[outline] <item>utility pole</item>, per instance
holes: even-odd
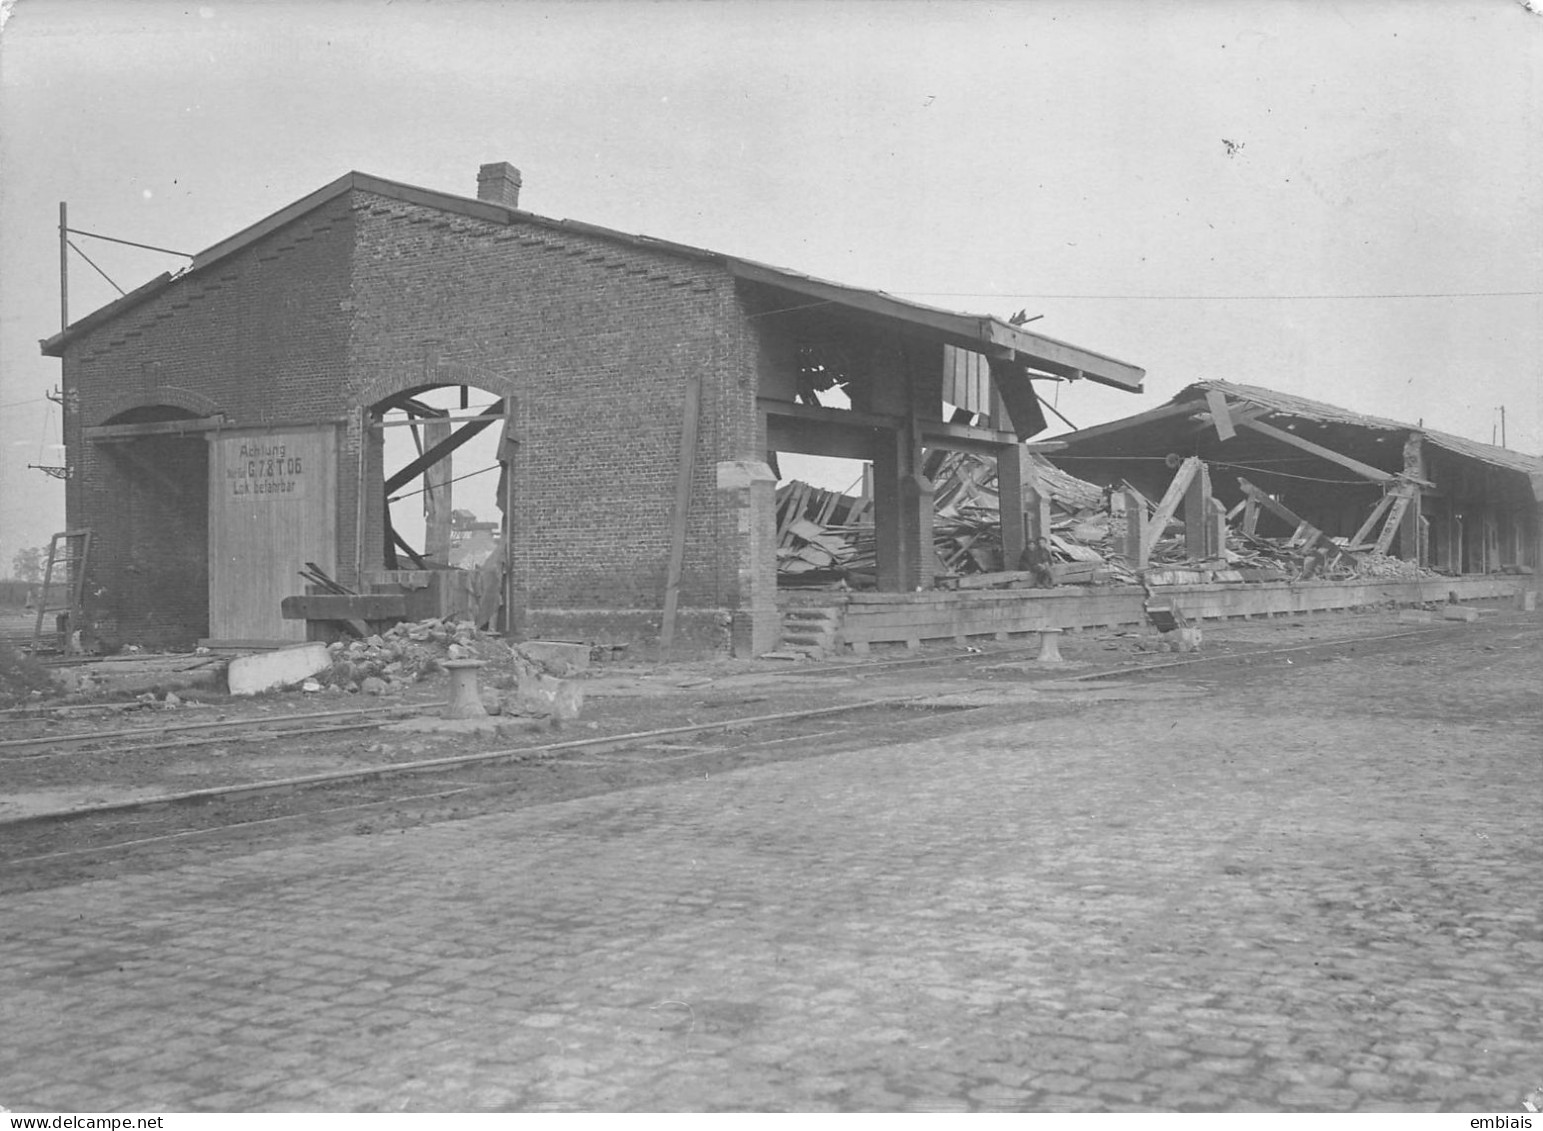
[[[68,251],[69,247],[67,217],[67,203],[60,201],[59,206],[59,243],[60,265],[60,305],[61,331],[68,329]]]

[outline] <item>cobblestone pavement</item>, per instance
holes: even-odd
[[[1002,707],[950,737],[787,762],[375,836],[200,860],[180,868],[0,899],[0,1104],[16,1110],[405,1110],[552,1109],[1521,1110],[1521,1098],[1543,1082],[1543,770],[1536,698],[1513,718],[1443,720],[1438,674],[1392,668],[1367,686],[1368,713],[1343,693],[1344,668],[1322,667],[1268,693],[1244,686],[1181,702],[1102,702],[1026,727]]]

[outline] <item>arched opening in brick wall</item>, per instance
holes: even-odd
[[[103,436],[93,441],[87,458],[99,461],[102,470],[89,478],[98,485],[89,504],[88,521],[93,533],[84,594],[88,634],[106,652],[126,643],[172,648],[191,647],[209,631],[209,456],[205,435],[198,431],[182,434],[150,431]],[[151,426],[197,419],[197,414],[185,408],[158,404],[133,407],[106,420],[106,426]]]
[[[507,630],[509,515],[512,505],[511,444],[507,401],[498,394],[472,385],[430,384],[399,391],[368,406],[363,518],[363,561],[377,560],[380,567],[360,577],[366,589],[402,589],[410,596],[410,614],[464,617],[495,630]]]

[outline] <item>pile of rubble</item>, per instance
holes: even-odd
[[[364,640],[340,641],[326,646],[333,664],[313,678],[314,690],[354,692],[370,695],[398,695],[417,682],[444,670],[444,661],[479,660],[487,663],[480,679],[491,711],[495,713],[572,718],[578,714],[583,699],[581,687],[572,680],[585,667],[573,656],[554,654],[550,645],[513,644],[476,628],[472,622],[434,619],[402,623]]]
[[[507,662],[513,652],[505,642],[480,631],[469,621],[449,621],[433,618],[424,621],[399,623],[383,633],[362,640],[338,641],[327,646],[333,665],[314,678],[321,687],[375,695],[398,693],[417,681],[440,670],[442,660],[475,659]]]
[[[871,501],[793,481],[780,487],[777,494],[777,563],[780,586],[872,589],[875,579],[875,545]],[[1294,537],[1268,538],[1245,532],[1238,523],[1229,523],[1221,557],[1204,563],[1195,561],[1186,543],[1183,523],[1173,518],[1152,545],[1147,564],[1157,572],[1208,569],[1203,580],[1244,581],[1323,579],[1418,579],[1436,574],[1415,564],[1373,551],[1339,556]],[[966,452],[930,452],[924,472],[934,484],[933,540],[940,580],[1017,570],[1020,563],[1003,561],[996,460]],[[1125,552],[1125,517],[1112,509],[1112,492],[1073,476],[1038,454],[1032,456],[1041,488],[1050,498],[1051,571],[1058,584],[1132,584],[1142,580]]]

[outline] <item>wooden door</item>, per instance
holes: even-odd
[[[217,641],[300,641],[305,639],[305,622],[281,618],[282,598],[304,592],[304,581],[296,574],[308,560],[334,576],[336,572],[336,429],[331,425],[301,429],[224,431],[210,438],[209,544],[210,638]]]

